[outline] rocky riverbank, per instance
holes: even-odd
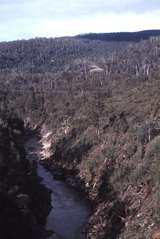
[[[117,237],[121,232],[123,228],[126,214],[125,210],[126,210],[124,202],[122,202],[115,191],[112,186],[109,182],[110,175],[113,171],[113,162],[104,162],[97,170],[97,174],[93,175],[90,174],[90,169],[85,165],[83,161],[88,155],[89,150],[94,146],[90,143],[84,142],[86,143],[79,142],[75,144],[76,135],[76,131],[77,130],[73,129],[65,135],[58,140],[54,146],[53,141],[52,134],[46,133],[44,139],[42,135],[42,139],[41,142],[48,145],[47,142],[47,135],[51,146],[47,148],[47,155],[51,155],[47,159],[44,158],[43,163],[47,169],[53,173],[54,177],[59,179],[64,180],[71,186],[82,193],[86,199],[89,203],[91,208],[91,214],[89,222],[87,226],[87,239],[97,239],[108,238],[112,239]],[[106,186],[106,182],[109,184]]]
[[[48,158],[44,158],[44,163],[50,171],[57,172],[57,177],[67,181],[71,185],[79,190],[82,190],[92,206],[92,211],[88,226],[87,235],[87,239],[120,239],[133,238],[131,239],[143,238],[147,239],[154,238],[154,233],[159,230],[159,201],[157,177],[156,169],[158,165],[157,157],[159,150],[159,133],[156,124],[147,124],[145,130],[142,128],[138,128],[129,121],[129,117],[123,113],[115,115],[110,115],[108,120],[106,126],[99,130],[94,126],[82,124],[73,126],[69,124],[68,128],[60,128],[55,132],[48,136],[50,147],[47,147],[47,152]],[[47,137],[45,137],[44,143],[47,144]],[[42,145],[43,143],[43,131],[42,133]],[[140,129],[143,130],[141,135]],[[148,136],[148,131],[151,134]]]

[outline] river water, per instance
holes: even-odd
[[[27,140],[26,145],[27,156],[29,160],[37,160],[37,171],[38,175],[42,178],[42,182],[45,186],[51,190],[51,204],[52,208],[48,216],[47,221],[46,228],[49,230],[53,230],[55,233],[51,235],[48,239],[85,239],[84,231],[89,217],[89,208],[86,202],[83,198],[82,195],[67,185],[65,182],[56,180],[49,171],[46,170],[40,162],[41,158],[40,157],[41,145],[37,137],[33,135],[33,137]]]

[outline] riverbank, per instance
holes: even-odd
[[[51,134],[45,132],[44,142],[47,146],[47,139],[46,135],[48,135],[48,139],[50,142],[51,147],[47,149],[47,155],[51,154],[49,158],[45,158],[42,162],[49,171],[52,172],[53,176],[66,181],[67,184],[74,188],[82,193],[84,198],[89,202],[91,210],[90,218],[88,222],[87,229],[87,234],[86,238],[92,239],[111,238],[117,238],[124,226],[125,216],[125,205],[119,198],[117,194],[112,186],[109,181],[110,176],[114,171],[113,164],[110,160],[108,165],[107,162],[101,162],[101,166],[97,164],[97,168],[94,168],[95,172],[91,172],[91,169],[87,163],[88,153],[92,149],[92,145],[86,140],[82,142],[78,140],[80,136],[76,134],[76,128],[66,134],[62,135],[57,141],[53,140],[56,136],[51,137]],[[43,143],[43,134],[42,136],[42,145]],[[76,137],[78,137],[77,144],[76,141]],[[92,141],[92,137],[88,140]]]
[[[52,207],[48,216],[46,224],[46,229],[50,231],[55,231],[49,238],[53,238],[74,239],[76,238],[81,239],[86,239],[85,232],[85,228],[87,224],[88,218],[90,213],[89,208],[86,202],[80,193],[79,193],[71,187],[63,180],[57,180],[57,177],[54,176],[54,171],[51,175],[50,171],[46,170],[42,164],[40,150],[41,152],[41,144],[39,139],[36,135],[32,135],[27,141],[27,145],[26,145],[28,156],[31,160],[37,162],[37,172],[38,176],[42,179],[42,183],[45,187],[49,189],[51,193],[51,205]]]

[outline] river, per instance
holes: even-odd
[[[89,216],[89,208],[87,204],[82,195],[62,181],[56,180],[52,174],[44,168],[42,164],[40,163],[41,159],[40,153],[41,149],[41,145],[39,141],[38,137],[34,136],[27,139],[26,146],[27,156],[29,160],[37,160],[37,170],[38,176],[42,177],[42,184],[51,190],[51,204],[52,208],[47,218],[46,229],[55,231],[55,233],[51,235],[48,239],[85,239],[85,227],[87,223]]]

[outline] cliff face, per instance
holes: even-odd
[[[36,174],[36,165],[31,165],[25,157],[24,142],[24,131],[23,122],[16,117],[11,117],[1,118],[0,127],[0,213],[0,238],[7,239],[16,239],[21,238],[26,239],[39,238],[44,238],[44,231],[43,226],[45,222],[45,217],[47,216],[49,209],[49,192],[40,184],[40,180]]]

